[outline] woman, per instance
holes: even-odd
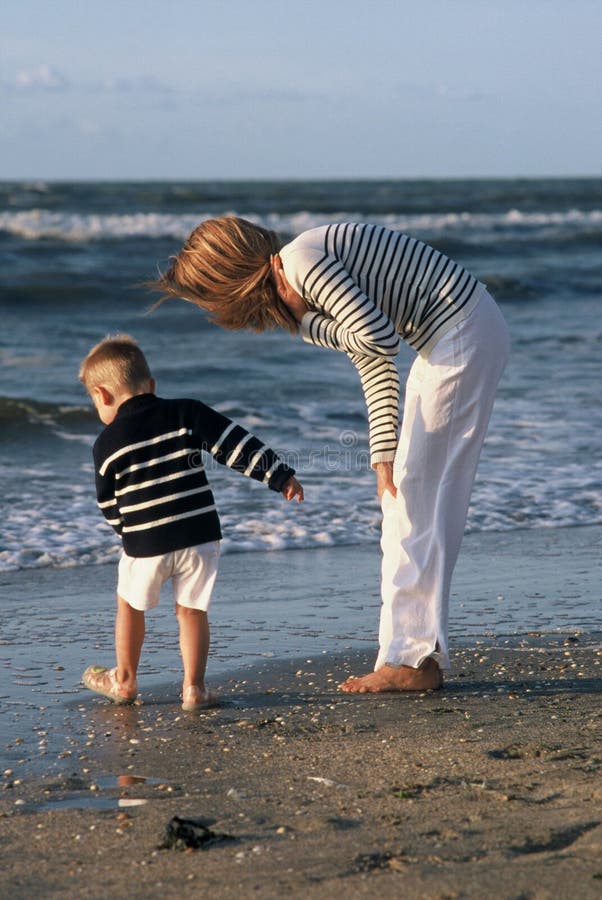
[[[336,224],[310,229],[283,247],[275,233],[233,216],[203,222],[190,236],[166,273],[151,286],[167,297],[180,296],[209,311],[216,322],[227,329],[283,327],[315,345],[345,352],[359,372],[368,411],[371,459],[383,512],[382,545],[382,601],[378,655],[373,673],[345,681],[340,688],[348,692],[437,689],[442,686],[442,671],[448,668],[448,610],[451,579],[461,542],[474,478],[498,382],[507,360],[509,345],[507,329],[498,307],[480,282],[458,264],[422,242],[382,226],[356,223]],[[394,361],[402,339],[418,352],[406,384],[403,420],[398,434],[399,379]]]

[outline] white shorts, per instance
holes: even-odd
[[[203,611],[208,610],[215,581],[217,576],[220,550],[220,541],[214,541],[152,557],[130,557],[123,551],[119,564],[118,573],[118,595],[136,610],[145,611],[156,607],[159,601],[161,588],[166,581],[171,579],[175,602],[182,606]]]

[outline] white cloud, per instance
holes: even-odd
[[[69,81],[64,74],[53,66],[48,64],[41,64],[35,68],[18,72],[15,78],[14,85],[18,90],[44,90],[57,91],[64,90],[69,87]]]
[[[56,67],[50,64],[43,63],[36,66],[18,71],[11,81],[5,81],[2,86],[10,90],[33,92],[51,91],[62,92],[77,90],[84,93],[107,94],[158,94],[165,95],[173,93],[173,87],[151,75],[116,76],[99,81],[83,81],[76,83]]]

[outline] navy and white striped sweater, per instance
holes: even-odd
[[[215,460],[278,491],[295,472],[256,437],[212,408],[196,400],[169,400],[148,393],[131,397],[121,405],[114,421],[101,432],[93,448],[98,504],[107,520],[121,537],[125,552],[132,557],[148,557],[220,539],[221,531],[218,514],[201,457],[201,450],[210,453]]]
[[[342,223],[308,230],[281,249],[280,254],[287,281],[306,300],[309,310],[303,317],[300,330],[304,340],[319,346],[345,352],[358,370],[368,410],[371,462],[394,459],[397,442],[399,393],[399,377],[393,357],[398,353],[400,338],[422,355],[427,355],[441,337],[471,312],[486,288],[461,266],[427,244],[382,226],[363,223]]]

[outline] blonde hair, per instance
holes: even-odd
[[[125,333],[108,336],[93,347],[80,365],[79,378],[89,392],[95,387],[101,385],[110,389],[127,388],[133,391],[138,391],[146,387],[152,376],[144,354],[134,339]]]
[[[281,243],[276,233],[238,217],[228,216],[204,221],[192,232],[170,266],[156,281],[148,282],[146,286],[163,294],[154,306],[153,310],[172,297],[182,298],[208,311],[213,322],[229,330],[251,329],[258,332],[278,327],[297,333],[298,324],[291,312],[278,295],[272,275],[270,256],[279,252]]]

